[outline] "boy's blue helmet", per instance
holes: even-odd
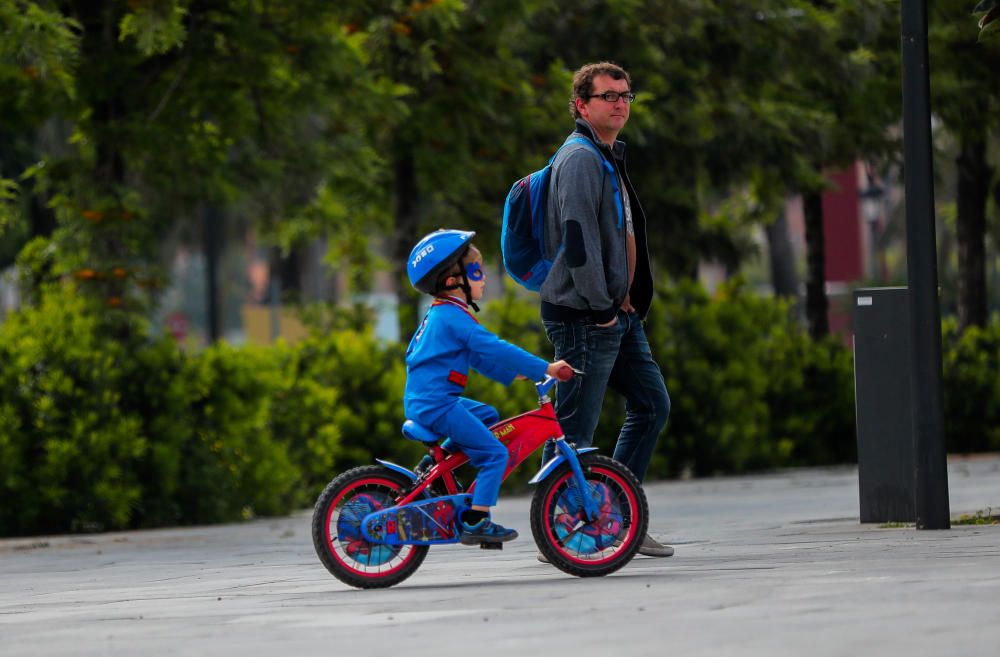
[[[415,289],[428,294],[435,294],[437,280],[441,273],[456,263],[464,253],[475,235],[475,231],[464,231],[452,229],[441,229],[427,235],[418,242],[411,251],[407,265],[408,278]]]

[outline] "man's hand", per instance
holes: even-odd
[[[547,367],[546,374],[561,381],[567,381],[573,377],[574,371],[572,367],[564,359],[550,363]]]
[[[630,295],[627,294],[620,308],[627,313],[635,312],[635,308],[632,305],[630,301]]]
[[[600,324],[596,324],[597,327],[602,328],[609,328],[613,326],[617,323],[617,317],[616,315],[613,319],[606,323]]]

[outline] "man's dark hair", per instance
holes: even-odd
[[[625,79],[631,88],[631,82],[629,74],[621,67],[611,62],[604,62],[586,64],[574,73],[573,82],[573,92],[569,102],[570,113],[575,119],[581,117],[576,107],[575,100],[580,97],[585,102],[589,101],[589,97],[593,92],[593,79],[600,75],[606,75],[616,80]]]

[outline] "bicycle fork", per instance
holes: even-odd
[[[591,488],[587,481],[581,465],[578,453],[574,447],[564,439],[555,440],[556,446],[560,453],[570,465],[573,475],[572,484],[577,487],[586,517],[588,522],[593,522],[599,517],[600,511],[596,502],[591,494]]]

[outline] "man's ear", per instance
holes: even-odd
[[[584,99],[577,96],[574,101],[577,111],[583,118],[587,118],[589,113],[589,109]]]

